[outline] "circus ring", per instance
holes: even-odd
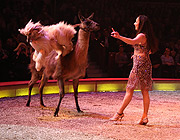
[[[80,82],[78,90],[80,92],[112,92],[125,91],[126,85],[128,78],[89,78],[87,79],[80,79]],[[28,95],[28,82],[30,81],[14,81],[12,82],[0,82],[0,98],[6,97],[10,97],[23,96]],[[175,91],[180,90],[180,79],[170,79],[154,78],[153,81],[153,90],[160,91]],[[59,89],[57,85],[56,80],[49,80],[47,84],[44,89],[43,93],[46,94],[52,94],[59,93]],[[73,91],[72,81],[68,81],[65,85],[65,93],[72,93]],[[34,87],[32,91],[32,95],[38,94],[38,86],[39,80],[36,85]]]
[[[118,108],[124,96],[126,84],[128,79],[126,78],[89,78],[87,79],[80,79],[79,88],[79,104],[84,113],[77,113],[75,107],[73,92],[72,81],[66,82],[65,87],[66,96],[63,99],[58,117],[53,117],[53,114],[59,99],[58,95],[59,89],[55,80],[49,80],[43,91],[44,95],[44,99],[46,107],[42,108],[39,104],[38,87],[39,80],[32,90],[32,98],[30,107],[25,107],[28,93],[28,81],[24,81],[4,82],[0,83],[0,110],[1,114],[0,125],[0,139],[59,139],[66,140],[70,139],[73,140],[78,139],[87,140],[91,139],[96,140],[127,139],[169,139],[167,140],[175,139],[180,140],[180,113],[179,109],[180,105],[180,79],[153,79],[153,91],[150,91],[151,103],[149,114],[149,124],[145,126],[136,125],[142,114],[142,96],[139,90],[136,90],[134,94],[131,102],[125,111],[125,116],[122,121],[112,122],[108,120],[115,112]]]

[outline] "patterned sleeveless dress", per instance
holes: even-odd
[[[134,49],[136,52],[146,54],[142,56],[138,55],[134,55],[132,56],[133,60],[133,66],[131,71],[129,77],[126,88],[130,89],[134,89],[133,90],[137,88],[144,89],[148,90],[148,91],[152,90],[152,66],[151,61],[149,57],[149,52],[146,47],[139,44],[135,44],[137,45],[134,45]]]

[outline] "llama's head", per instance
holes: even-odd
[[[39,23],[41,22],[33,23],[32,20],[30,20],[25,27],[26,28],[20,29],[19,28],[20,33],[26,36],[27,36],[27,42],[32,42],[30,41],[36,40],[42,36],[43,35],[42,30],[42,25]]]
[[[80,27],[82,29],[87,32],[96,31],[100,29],[100,28],[99,24],[92,20],[94,13],[93,13],[87,18],[83,17],[79,11],[78,15],[81,22]]]

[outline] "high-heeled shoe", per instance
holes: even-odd
[[[139,123],[141,125],[146,125],[148,122],[148,118],[146,117],[144,118],[142,118]]]
[[[116,112],[113,117],[108,120],[113,121],[121,120],[119,121],[121,121],[124,116],[124,113],[121,113],[121,114],[117,112]]]

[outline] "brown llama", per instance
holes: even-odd
[[[30,65],[29,66],[30,69],[32,74],[31,79],[29,83],[29,91],[28,100],[26,106],[30,106],[31,95],[31,91],[33,87],[33,85],[40,79],[38,78],[42,76],[41,81],[39,84],[40,103],[43,107],[44,105],[42,95],[44,87],[50,77],[50,76],[55,77],[56,77],[58,86],[59,86],[59,96],[60,96],[58,104],[56,109],[54,113],[54,116],[58,116],[58,114],[61,102],[65,94],[64,89],[64,84],[66,80],[72,79],[73,81],[74,96],[75,98],[76,108],[78,112],[82,112],[80,109],[78,102],[78,91],[79,79],[84,77],[86,72],[86,69],[88,65],[88,59],[87,57],[89,45],[90,32],[99,30],[100,27],[98,23],[94,22],[92,19],[94,13],[92,14],[87,18],[83,17],[80,13],[78,15],[81,22],[79,25],[80,28],[78,34],[78,39],[74,48],[70,53],[65,56],[60,56],[60,59],[56,60],[55,58],[58,54],[54,51],[53,51],[46,57],[45,62],[45,66],[38,72],[35,68],[35,62],[32,60]]]

